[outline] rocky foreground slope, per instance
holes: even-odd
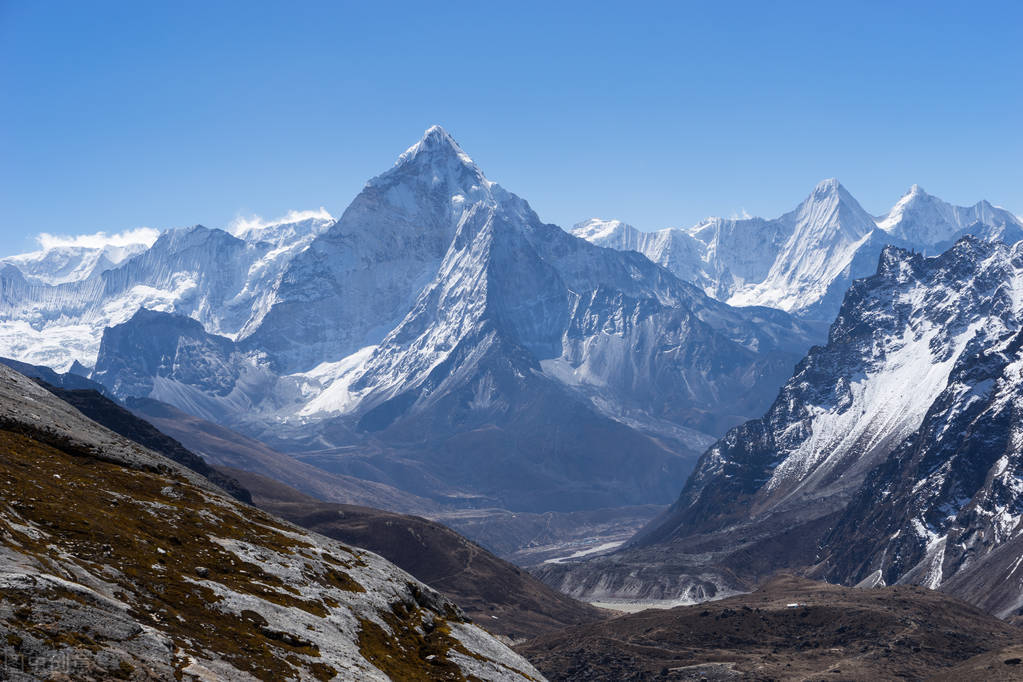
[[[22,375],[0,366],[0,602],[0,628],[6,660],[40,675],[61,671],[74,679],[418,679],[541,679],[538,672],[482,630],[466,622],[453,604],[379,556],[306,532],[234,500],[196,474],[94,423]]]
[[[428,519],[359,506],[327,503],[306,496],[283,484],[249,472],[231,471],[253,494],[255,504],[265,510],[315,532],[377,553],[451,599],[474,621],[490,632],[514,641],[521,641],[573,625],[601,620],[607,617],[608,612],[575,600],[548,587],[523,569],[501,559],[447,527]]]

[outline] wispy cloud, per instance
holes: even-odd
[[[228,227],[228,231],[233,235],[238,236],[250,231],[262,229],[268,226],[277,224],[298,222],[311,219],[334,220],[334,217],[322,206],[317,210],[310,210],[300,211],[292,210],[283,216],[272,220],[266,220],[257,215],[246,217],[239,217],[232,221]]]
[[[751,214],[750,215],[744,207],[738,212],[733,212],[729,219],[736,220],[747,220],[753,217]]]
[[[36,236],[36,240],[42,250],[62,247],[102,248],[106,246],[126,246],[134,244],[144,244],[150,247],[159,236],[160,231],[150,227],[139,227],[112,234],[102,231],[91,234],[79,235],[56,235],[48,233],[42,233]]]

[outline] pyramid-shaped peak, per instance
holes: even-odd
[[[848,194],[846,190],[836,178],[828,178],[818,183],[814,189],[812,196],[816,199],[832,196],[838,193]]]
[[[814,190],[793,213],[798,227],[796,232],[797,240],[822,239],[828,240],[841,235],[842,239],[855,241],[875,228],[874,218],[867,213],[850,193],[834,177],[819,182]]]
[[[807,209],[816,206],[829,206],[840,207],[844,210],[850,210],[862,217],[867,215],[859,203],[836,178],[828,178],[817,184],[813,191],[803,203],[802,208]]]
[[[437,124],[427,129],[421,139],[401,154],[395,165],[400,166],[408,165],[425,157],[430,160],[450,160],[457,161],[465,165],[475,167],[473,160],[466,154],[450,134],[442,127]]]

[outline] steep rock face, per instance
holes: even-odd
[[[434,276],[458,228],[491,193],[491,184],[444,130],[436,126],[429,130],[421,141],[403,153],[392,169],[369,181],[338,221],[289,265],[273,297],[268,313],[246,341],[246,348],[256,348],[267,353],[275,370],[285,373],[309,370],[326,360],[337,360],[377,342],[405,316],[420,291]]]
[[[955,577],[955,593],[970,584],[959,572],[981,581],[1003,546],[1018,544],[1023,503],[1020,462],[1022,442],[1019,431],[1021,401],[1020,370],[1023,366],[1023,332],[1015,331],[994,344],[974,343],[958,362],[945,389],[931,407],[921,427],[873,471],[841,520],[821,543],[828,549],[821,568],[829,575],[847,582],[867,580],[887,584],[913,581],[936,589]],[[1000,579],[1014,587],[995,611],[1002,617],[1016,616],[1023,603],[1017,560]]]
[[[891,249],[882,256],[877,276],[858,281],[848,293],[843,308],[831,330],[828,345],[810,351],[766,415],[732,431],[705,454],[672,513],[678,514],[679,526],[694,530],[706,524],[727,523],[745,515],[789,513],[821,516],[842,508],[870,471],[919,426],[930,407],[944,389],[953,367],[971,341],[978,344],[1018,325],[1021,302],[1009,294],[1018,275],[1006,246],[968,239],[934,260]],[[721,502],[731,499],[743,501],[744,511]],[[650,529],[651,539],[671,526],[668,522],[658,530]]]
[[[165,400],[184,406],[192,413],[210,419],[224,419],[225,415],[250,409],[273,384],[274,378],[239,353],[230,339],[207,333],[199,322],[188,317],[141,309],[129,321],[105,330],[93,378],[118,397],[139,396]]]
[[[1023,601],[1006,546],[1017,546],[1022,490],[1017,479],[1019,375],[1023,271],[1022,248],[966,237],[943,255],[929,259],[890,247],[882,254],[877,275],[854,283],[824,347],[811,349],[766,415],[732,430],[704,454],[675,505],[631,540],[630,547],[587,566],[545,568],[545,579],[578,595],[612,586],[611,596],[655,585],[664,597],[691,597],[702,579],[705,594],[747,587],[778,568],[798,569],[846,583],[913,583],[954,591],[1003,616],[1012,616]],[[995,585],[992,573],[1010,579],[1006,587],[977,590],[976,584]]]
[[[517,680],[542,678],[527,662],[460,616],[455,606],[382,558],[302,530],[228,498],[193,473],[97,425],[26,378],[0,366],[0,476],[5,481],[0,516],[0,581],[5,599],[0,607],[0,628],[11,662],[53,661],[72,677],[106,679],[129,676],[157,679],[319,679],[350,678],[387,680],[415,675]]]
[[[681,338],[712,353],[709,347],[720,346],[719,358],[731,352],[745,372],[708,372],[703,383],[720,381],[749,391],[771,363],[771,353],[790,359],[795,351],[809,342],[810,331],[784,316],[768,311],[736,311],[714,301],[641,258],[595,248],[541,222],[524,201],[483,179],[487,190],[464,214],[437,269],[402,321],[369,354],[363,365],[326,388],[316,401],[318,410],[351,409],[360,414],[430,381],[433,394],[446,358],[456,347],[470,359],[483,355],[469,352],[467,345],[491,344],[498,334],[503,348],[518,347],[561,383],[589,392],[604,390],[602,404],[624,401],[649,388],[656,372],[679,375],[689,369],[688,360],[655,355],[666,346],[678,346]],[[613,357],[610,344],[625,348],[644,345],[654,357]],[[436,165],[469,164],[457,146],[432,152],[451,158]],[[708,396],[697,392],[688,402],[706,406]],[[669,402],[655,391],[652,400],[663,411]],[[699,366],[692,371],[689,383],[696,383]],[[458,365],[460,377],[472,369]]]
[[[887,215],[876,219],[867,214],[837,180],[826,180],[795,210],[772,221],[759,218],[731,219],[712,218],[689,229],[674,228],[645,234],[617,221],[588,221],[577,225],[573,233],[594,243],[612,248],[638,251],[715,297],[734,305],[762,305],[783,309],[805,318],[830,322],[840,309],[844,295],[852,281],[872,274],[884,246],[893,245],[937,256],[966,234],[1012,244],[1023,238],[1023,222],[1008,211],[983,201],[969,208],[950,205],[914,186]]]

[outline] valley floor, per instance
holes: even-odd
[[[918,587],[895,587],[875,589],[846,588],[782,575],[755,592],[692,606],[650,610],[571,628],[520,645],[516,649],[551,680],[811,680],[923,679],[941,675],[944,679],[1023,679],[1018,661],[1023,647],[1023,630],[944,594]]]

